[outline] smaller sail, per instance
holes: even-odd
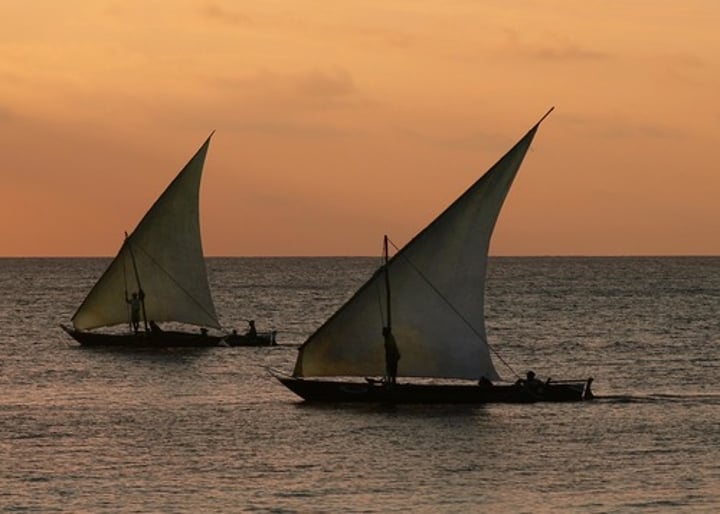
[[[210,291],[202,246],[199,216],[199,192],[202,173],[211,135],[162,194],[125,241],[118,254],[95,285],[72,318],[73,325],[78,331],[127,323],[130,315],[126,298],[135,292],[143,291],[146,320],[180,322],[200,326],[220,328]]]
[[[496,381],[499,376],[493,364],[486,339],[484,312],[484,295],[488,253],[491,236],[503,203],[538,128],[539,121],[519,142],[444,212],[393,257],[387,265],[392,289],[392,330],[401,355],[398,370],[398,376],[473,379],[483,377]],[[381,376],[386,372],[382,331],[387,311],[384,273],[378,272],[338,311],[301,346],[294,372],[295,377],[332,376]]]

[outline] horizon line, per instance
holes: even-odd
[[[491,254],[488,258],[672,258],[695,257],[720,257],[720,254],[689,253],[685,254],[639,254],[629,253],[627,254],[536,254],[532,255],[526,254],[521,255],[513,254]],[[205,259],[224,258],[256,258],[279,259],[286,258],[290,259],[307,258],[379,258],[381,255],[339,255],[204,255]],[[0,255],[0,259],[111,259],[117,256],[115,255]]]

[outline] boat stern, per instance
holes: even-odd
[[[587,380],[583,389],[582,399],[585,400],[590,400],[594,399],[594,395],[591,389],[591,385],[592,385],[594,379],[590,376]]]

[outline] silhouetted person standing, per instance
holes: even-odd
[[[401,356],[394,337],[389,327],[384,327],[383,330],[385,352],[386,368],[386,376],[388,383],[395,384],[397,374],[398,362]]]
[[[249,327],[246,333],[247,336],[253,338],[257,337],[257,331],[255,325],[255,321],[253,320],[249,320],[248,323]]]
[[[134,333],[137,333],[139,329],[140,318],[141,302],[144,297],[144,294],[141,289],[140,294],[134,292],[129,300],[126,296],[126,302],[130,305],[131,313],[131,322]]]

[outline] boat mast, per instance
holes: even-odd
[[[126,267],[126,263],[124,257],[122,260],[123,272],[124,292],[124,296],[126,300],[126,306],[128,326],[128,330],[131,331],[133,330],[132,319],[132,311],[131,304],[127,303],[128,295],[128,287]],[[123,244],[127,244],[127,233],[125,233],[126,238]]]
[[[386,234],[384,237],[383,251],[384,255],[384,272],[386,291],[387,315],[387,320],[386,327],[389,334],[392,326],[391,315],[391,295],[390,282],[388,262],[389,261],[388,242],[388,238]]]
[[[138,271],[132,247],[127,232],[125,234],[125,243],[128,247],[128,248],[133,266],[134,273],[138,287],[138,294],[141,302],[143,319],[144,327],[146,334],[149,330],[148,327],[146,309],[144,299],[144,293],[142,288]]]

